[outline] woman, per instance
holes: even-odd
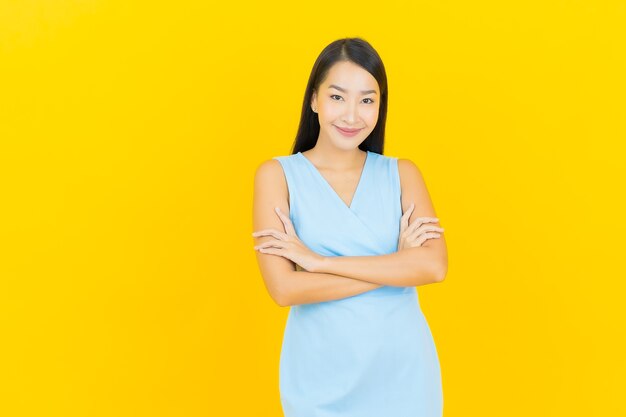
[[[409,160],[382,156],[387,105],[387,85],[385,69],[379,56],[369,43],[358,37],[336,40],[326,47],[315,62],[306,90],[298,133],[291,155],[275,157],[260,164],[255,176],[253,223],[257,258],[268,293],[279,306],[291,306],[285,330],[280,359],[279,383],[281,403],[286,417],[442,417],[443,405],[439,361],[430,330],[420,308],[416,286],[444,281],[447,270],[447,252],[441,229],[419,168]]]

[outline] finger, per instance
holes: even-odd
[[[428,235],[428,233],[436,233],[440,235],[441,235],[441,232],[439,232],[435,230],[436,231],[424,232],[420,232],[414,233],[404,239],[409,242],[410,242],[418,240],[421,236]]]
[[[281,240],[272,240],[270,241],[264,242],[258,245],[254,246],[255,251],[256,250],[263,249],[272,247],[277,248],[285,248],[286,246],[286,242]]]
[[[421,234],[428,232],[437,232],[441,233],[445,230],[442,228],[437,226],[431,225],[426,224],[414,230],[413,232],[407,233],[406,239],[414,239]]]
[[[414,207],[414,203],[411,203],[411,204],[407,210],[403,215],[401,218],[401,221],[400,230],[403,231],[408,227],[408,221],[412,212],[413,212]]]
[[[409,213],[411,213],[412,212],[414,208],[414,204],[412,202],[407,208],[407,210],[403,213],[402,218],[409,217]]]
[[[420,217],[416,217],[413,222],[412,224],[418,221],[422,223],[434,222],[438,222],[439,220],[439,218],[435,217],[422,216]]]
[[[403,232],[408,228],[410,216],[412,215],[414,209],[414,205],[412,202],[411,204],[401,219],[400,232],[400,236],[402,236]]]
[[[276,248],[263,248],[259,249],[259,252],[265,254],[269,254],[282,256],[282,254],[283,254],[281,250]]]
[[[252,236],[256,237],[267,236],[272,236],[276,238],[276,239],[285,240],[287,239],[287,235],[283,232],[281,232],[275,229],[263,229],[265,230],[257,231],[252,233]]]
[[[252,232],[252,236],[256,236],[255,237],[261,234],[266,233],[272,231],[278,231],[275,229],[263,229],[261,230],[260,230]]]
[[[418,217],[411,223],[406,231],[406,233],[412,233],[415,229],[419,227],[425,223],[435,223],[439,221],[439,219],[435,217]]]
[[[257,231],[252,234],[253,237],[272,236],[278,239],[281,239],[281,235],[284,235],[284,233],[274,229],[267,229],[265,230]]]
[[[282,212],[279,207],[276,207],[275,210],[283,223],[287,235],[293,236],[297,236],[294,226],[290,219],[286,214]]]
[[[436,233],[424,233],[426,234],[422,234],[416,241],[416,244],[420,246],[427,240],[430,239],[432,239],[440,237],[440,234]]]
[[[406,228],[404,232],[404,236],[407,236],[414,233],[416,229],[423,225],[425,223],[427,219],[423,217],[418,217]]]

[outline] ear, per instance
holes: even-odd
[[[311,108],[313,112],[317,113],[317,96],[316,91],[313,91],[311,101]]]

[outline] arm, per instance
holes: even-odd
[[[416,286],[444,281],[447,271],[447,249],[443,233],[439,238],[426,240],[420,247],[412,247],[387,255],[372,256],[330,257],[326,258],[314,272],[330,273],[379,284],[394,286]],[[419,169],[410,159],[399,159],[398,164],[401,186],[402,210],[404,214],[412,202],[416,203],[415,208],[409,220],[410,225],[416,217],[437,217],[423,177]],[[440,226],[439,222],[429,224]]]
[[[437,256],[437,252],[433,248],[421,246],[406,248],[398,252],[384,255],[372,256],[348,256],[326,257],[313,272],[335,274],[377,284],[392,286],[418,286],[442,281],[444,276],[442,263]]]
[[[294,263],[285,258],[257,252],[257,259],[268,291],[277,304],[283,306],[319,302],[339,299],[359,294],[380,287],[378,283],[366,282],[373,275],[367,272],[375,263],[381,273],[372,279],[384,281],[386,276],[394,276],[387,285],[410,286],[433,282],[441,282],[447,270],[447,255],[443,234],[441,238],[428,240],[418,248],[407,248],[395,254],[367,257],[334,257],[333,262],[343,258],[343,264],[334,264],[344,273],[340,275],[320,272],[297,271]],[[274,213],[273,208],[279,206],[283,212],[288,213],[288,190],[279,161],[271,160],[260,166],[255,177],[254,214],[254,230],[269,228],[284,230],[284,226]],[[402,207],[405,212],[412,201],[416,203],[416,210],[412,213],[411,218],[425,216],[436,217],[431,205],[428,211],[429,199],[422,182],[422,189],[418,181],[410,182],[411,172],[407,174],[401,174],[403,185]],[[270,235],[256,238],[259,244],[271,239]],[[387,273],[389,267],[400,272],[400,276]],[[434,265],[437,272],[432,275],[428,272]],[[365,278],[364,280],[354,278],[347,275]],[[415,275],[405,272],[415,270]],[[416,255],[406,258],[407,253]],[[392,265],[399,261],[402,266]],[[418,175],[413,170],[413,178]],[[413,165],[409,170],[417,168]],[[436,258],[440,262],[432,262]],[[427,200],[424,204],[424,194]],[[425,248],[432,248],[428,252]],[[409,279],[413,276],[415,281]]]
[[[379,285],[341,276],[303,271],[296,271],[296,265],[291,261],[283,257],[262,253],[255,251],[265,286],[273,300],[281,306],[319,302],[339,299],[359,294],[380,287]],[[284,230],[284,226],[273,210],[277,205],[285,213],[289,212],[288,203],[289,199],[286,181],[279,161],[272,159],[261,164],[257,169],[254,182],[253,215],[253,230],[272,228],[279,230]],[[270,235],[255,238],[255,244],[259,244],[272,239]]]
[[[282,300],[281,298],[278,304],[282,306],[287,306],[314,303],[341,299],[356,295],[381,287],[380,285],[346,277],[336,275],[303,271],[291,271],[281,277]],[[260,256],[273,256],[263,254]]]

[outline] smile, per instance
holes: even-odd
[[[340,128],[337,126],[334,127],[343,135],[348,137],[352,137],[359,133],[362,129],[344,129]]]

